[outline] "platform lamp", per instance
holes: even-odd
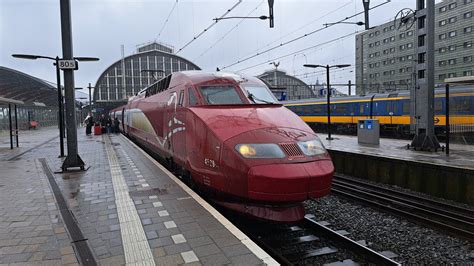
[[[53,64],[56,68],[57,87],[58,103],[59,115],[58,120],[60,135],[60,157],[64,157],[64,120],[63,115],[64,111],[63,98],[61,90],[61,83],[60,76],[59,61],[60,59],[57,55],[55,58],[47,56],[38,55],[20,54],[12,54],[12,57],[16,58],[33,60],[40,59],[47,59],[55,61]],[[74,57],[74,60],[79,61],[98,61],[100,58],[88,57]]]
[[[324,65],[304,64],[304,67],[313,68],[324,68],[326,69],[327,83],[327,117],[328,121],[327,125],[328,135],[327,140],[334,140],[331,136],[331,129],[330,110],[330,97],[331,93],[330,86],[330,82],[329,69],[332,68],[343,68],[351,66],[350,64],[344,64],[334,65],[332,66],[328,65],[324,66]]]

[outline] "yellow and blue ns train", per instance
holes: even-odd
[[[410,93],[408,92],[397,92],[385,94],[379,94],[364,96],[355,96],[331,98],[331,124],[341,133],[354,133],[357,129],[356,125],[359,119],[366,119],[371,117],[379,120],[382,133],[393,133],[397,136],[406,136],[410,135],[410,124],[412,123],[410,113]],[[474,87],[470,86],[460,86],[450,88],[450,128],[452,133],[474,133]],[[327,126],[327,111],[326,98],[320,98],[316,99],[310,99],[287,101],[281,103],[298,115],[312,127],[316,130],[320,129],[324,130]],[[436,89],[434,109],[435,115],[435,129],[438,134],[443,134],[446,123],[445,89]]]

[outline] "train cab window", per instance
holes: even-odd
[[[277,101],[273,94],[266,87],[260,86],[244,86],[244,89],[248,97],[252,103],[259,104],[269,104],[276,103]]]
[[[183,106],[184,100],[184,90],[181,90],[180,92],[179,101],[178,105],[181,106]]]
[[[188,98],[189,106],[197,106],[198,104],[198,100],[192,88],[188,88],[188,94],[189,100]]]
[[[207,104],[213,105],[224,104],[243,104],[242,100],[236,90],[234,86],[200,86],[200,91]]]

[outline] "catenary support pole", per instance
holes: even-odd
[[[62,168],[63,171],[67,171],[68,168],[79,167],[83,171],[85,164],[78,154],[77,135],[75,104],[75,100],[74,69],[64,69],[64,81],[66,106],[67,139],[67,145],[68,153],[66,158],[63,163]],[[71,27],[71,13],[70,0],[60,0],[61,28],[62,42],[63,56],[63,60],[74,60],[73,51]]]
[[[330,117],[331,119],[330,108],[330,97],[331,93],[330,84],[330,77],[329,72],[330,66],[328,65],[326,66],[327,84],[327,116],[328,122],[327,126],[328,134],[327,140],[332,140],[331,133],[331,122]]]

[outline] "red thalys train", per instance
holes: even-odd
[[[141,91],[129,101],[127,105],[112,110],[110,116],[119,118],[121,131],[167,161],[182,179],[196,186],[218,204],[226,208],[261,219],[283,222],[290,222],[302,219],[304,215],[302,201],[327,195],[330,191],[334,167],[329,155],[312,129],[295,114],[279,103],[263,82],[256,78],[218,72],[187,71],[173,73]]]

